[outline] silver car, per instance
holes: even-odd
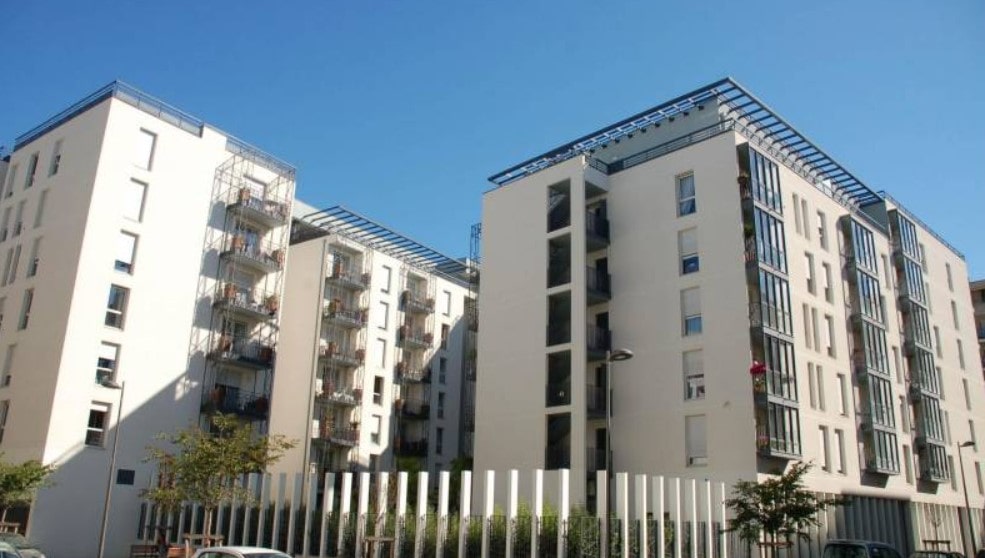
[[[288,555],[276,550],[258,547],[228,546],[219,546],[217,547],[201,548],[194,553],[193,558],[292,558]]]

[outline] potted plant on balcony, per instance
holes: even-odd
[[[410,327],[406,324],[399,327],[398,333],[399,337],[401,340],[405,339],[408,335],[410,331]]]
[[[232,239],[232,243],[231,243],[233,251],[240,251],[244,249],[246,244],[246,240],[245,236],[241,235],[235,235]]]
[[[355,351],[355,359],[361,363],[365,361],[366,352],[365,349],[361,348]]]
[[[749,370],[752,378],[754,391],[759,393],[766,392],[766,376],[767,368],[764,363],[754,360]]]
[[[371,274],[369,272],[365,272],[363,273],[362,273],[360,278],[363,285],[368,286],[370,282],[371,278]]]
[[[279,308],[279,296],[276,294],[270,294],[265,300],[265,307],[271,314],[275,314]]]
[[[232,346],[232,337],[227,334],[221,334],[218,341],[216,346],[216,350],[221,353],[226,352],[230,350]]]
[[[272,362],[274,354],[274,348],[271,346],[261,346],[259,353],[259,358],[260,362],[264,363],[268,363]]]
[[[272,258],[276,263],[279,267],[283,265],[285,261],[286,257],[286,252],[282,249],[277,249],[272,252]]]
[[[327,346],[325,352],[326,356],[332,356],[338,353],[338,344],[334,341],[330,341]]]
[[[404,361],[398,361],[396,368],[397,373],[401,375],[405,373],[407,369],[407,363]]]
[[[250,201],[252,194],[250,188],[246,187],[241,187],[238,192],[238,197],[237,199],[239,203],[244,204],[248,203]]]
[[[223,298],[226,300],[230,300],[234,299],[236,294],[237,288],[234,283],[225,283],[223,287]]]
[[[429,332],[428,332],[424,334],[423,338],[425,343],[430,344],[433,342],[433,333]]]

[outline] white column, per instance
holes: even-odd
[[[444,544],[447,537],[450,481],[450,471],[439,471],[439,495],[437,524],[436,543],[436,558],[442,558],[444,553]]]
[[[287,542],[284,551],[293,555],[295,551],[293,547],[295,536],[296,523],[295,518],[296,514],[294,513],[300,503],[302,494],[303,476],[301,473],[295,473],[293,477],[294,481],[292,486],[290,499],[285,502],[288,508]]]
[[[543,511],[543,492],[544,472],[541,468],[533,471],[533,488],[532,499],[533,507],[531,515],[531,558],[539,558],[539,531],[542,519]]]
[[[706,510],[706,546],[708,556],[705,558],[713,558],[714,540],[714,536],[713,532],[714,528],[714,516],[712,502],[712,486],[710,480],[705,480]]]
[[[337,542],[337,556],[344,556],[344,538],[345,528],[348,516],[351,512],[352,485],[353,475],[351,472],[344,472],[342,479],[342,489],[340,501],[340,507],[339,524]]]
[[[407,499],[408,489],[408,473],[404,471],[397,473],[397,490],[396,513],[396,520],[394,542],[394,546],[400,550],[404,531],[403,526],[406,520]]]
[[[319,546],[319,558],[325,558],[327,555],[327,548],[328,522],[330,514],[334,511],[334,486],[335,474],[331,473],[325,473],[324,478],[324,486],[322,502],[322,509],[320,525]]]
[[[276,495],[273,508],[274,509],[272,527],[272,538],[270,548],[280,550],[277,546],[277,541],[279,541],[279,537],[281,525],[280,516],[280,511],[286,497],[287,473],[280,473],[277,477]]]
[[[481,558],[489,558],[490,520],[494,513],[495,485],[495,471],[486,471],[483,503],[484,501],[483,519],[481,545]]]
[[[518,511],[518,471],[515,469],[510,469],[508,479],[508,497],[506,522],[506,549],[505,554],[506,558],[513,558],[513,543],[515,535],[514,529],[516,516]]]
[[[377,500],[374,535],[379,536],[385,536],[386,519],[389,512],[388,505],[389,473],[385,472],[377,472]],[[382,550],[378,544],[374,549],[374,558],[379,558]]]
[[[681,508],[682,502],[681,492],[682,486],[681,479],[677,476],[674,480],[675,486],[675,512],[674,546],[674,558],[682,558],[682,535],[683,531],[682,518],[682,512]]]
[[[728,558],[727,534],[724,530],[728,528],[727,510],[726,501],[727,497],[726,492],[726,487],[723,481],[720,485],[720,495],[721,521],[722,531],[720,535],[722,552],[720,558]]]
[[[665,481],[663,475],[654,477],[655,482],[653,488],[654,494],[653,499],[653,503],[657,520],[657,533],[655,534],[657,541],[657,553],[656,558],[664,558],[666,555],[665,524]]]
[[[237,512],[240,505],[234,495],[231,499],[229,507],[230,512],[229,527],[228,535],[225,540],[225,544],[231,545],[235,545],[236,527]],[[233,479],[232,483],[234,487],[238,487],[240,484],[240,479]]]
[[[302,556],[306,557],[310,556],[310,539],[312,526],[313,512],[316,504],[317,494],[317,476],[312,470],[307,473],[307,479],[303,486],[306,487],[306,493],[303,500],[304,512],[303,534],[302,547]]]
[[[369,506],[371,472],[361,472],[359,482],[356,522],[356,531],[355,556],[363,556],[363,539],[366,533],[366,525]]]
[[[697,491],[697,484],[696,479],[691,478],[691,524],[691,557],[695,558],[699,555],[697,554],[699,537],[698,528],[698,509],[700,505],[700,502]]]
[[[428,472],[423,471],[418,474],[418,481],[417,504],[415,512],[416,518],[416,529],[414,558],[421,558],[423,553],[423,540],[425,535],[428,493]]]
[[[557,532],[558,540],[558,558],[567,558],[567,541],[565,535],[565,528],[570,516],[570,470],[561,468],[558,472],[560,485],[559,489],[560,499],[559,503]]]
[[[636,519],[639,523],[640,527],[638,531],[640,542],[639,558],[649,558],[648,545],[648,523],[647,519],[648,505],[648,494],[647,479],[646,475],[636,475],[636,484],[635,488],[636,498]]]
[[[471,513],[472,471],[462,471],[461,476],[461,495],[459,525],[458,556],[464,558],[468,534],[468,524]]]
[[[609,490],[608,475],[608,471],[597,470],[596,473],[596,515],[601,521],[600,543],[601,551],[600,558],[608,558],[609,550],[608,546],[610,523],[608,504],[608,494]]]
[[[629,524],[630,520],[629,513],[628,494],[629,482],[628,473],[623,472],[616,474],[617,500],[617,516],[620,520],[620,525],[622,548],[622,557],[629,557],[630,542],[629,539]]]

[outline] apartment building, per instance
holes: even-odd
[[[984,429],[985,390],[980,365],[971,352],[977,341],[964,257],[889,195],[872,190],[743,87],[728,78],[649,109],[493,175],[483,202],[480,316],[475,457],[477,470],[571,469],[572,500],[595,510],[605,498],[596,473],[610,465],[617,471],[728,480],[761,478],[797,460],[813,461],[808,487],[819,492],[852,495],[857,504],[844,510],[832,533],[888,541],[912,550],[924,540],[949,539],[960,545],[961,481],[967,480],[975,522],[982,525],[984,447],[959,447]],[[630,349],[633,358],[614,361],[612,350]]]
[[[979,352],[982,365],[985,369],[985,280],[978,280],[970,282],[970,287],[975,316],[975,323],[979,346]]]
[[[460,453],[460,430],[469,411],[460,405],[465,382],[465,308],[471,304],[465,265],[342,206],[319,211],[298,202],[296,206],[286,283],[275,388],[272,401],[271,432],[290,434],[311,432],[275,466],[274,472],[325,472],[405,470],[439,471],[448,469]]]
[[[143,461],[155,434],[207,422],[212,411],[234,413],[265,428],[268,412],[294,181],[294,168],[202,121],[125,84],[114,81],[15,139],[0,193],[0,297],[0,367],[0,450],[8,461],[35,459],[58,466],[53,486],[40,492],[29,518],[28,533],[53,556],[96,556],[105,498],[111,495],[111,511],[105,542],[106,557],[124,556],[137,535],[140,490],[152,482],[152,464]]]

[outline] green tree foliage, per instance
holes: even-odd
[[[252,495],[242,481],[244,476],[251,473],[261,473],[283,456],[284,452],[295,446],[296,442],[279,435],[271,436],[258,436],[250,426],[229,415],[216,414],[212,419],[212,433],[192,426],[173,434],[163,434],[158,437],[170,444],[167,448],[149,447],[149,460],[156,462],[159,476],[157,485],[143,492],[144,497],[167,510],[172,510],[185,501],[198,503],[204,510],[204,535],[211,536],[213,516],[218,506],[233,499],[246,503],[252,503]]]
[[[803,479],[812,467],[811,463],[796,462],[784,473],[777,472],[777,476],[760,482],[752,481],[738,481],[733,490],[732,497],[725,502],[735,516],[730,520],[728,530],[736,532],[742,540],[749,544],[758,543],[770,549],[779,546],[789,546],[794,538],[809,539],[809,528],[819,525],[818,514],[829,507],[847,504],[845,499],[821,500],[812,492],[805,489]],[[759,543],[761,532],[765,538],[764,543]]]
[[[31,460],[18,464],[7,463],[0,453],[0,522],[5,522],[8,510],[12,507],[30,505],[37,490],[49,485],[49,477],[54,471],[54,467],[50,465],[44,465],[36,460]]]

